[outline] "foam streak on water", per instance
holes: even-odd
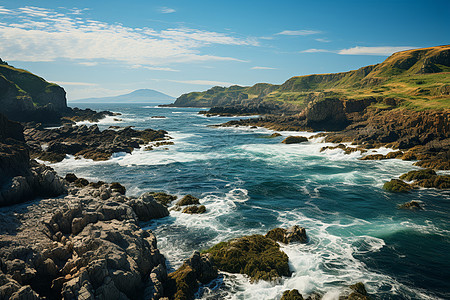
[[[282,250],[287,253],[293,276],[274,283],[262,282],[251,284],[244,275],[222,273],[219,278],[201,290],[197,297],[204,299],[279,299],[284,290],[297,288],[304,296],[314,292],[322,293],[325,299],[336,299],[346,286],[360,281],[364,282],[369,292],[381,299],[441,299],[450,298],[447,280],[450,276],[450,260],[447,254],[450,245],[449,192],[423,189],[405,194],[391,194],[382,190],[383,182],[416,168],[409,162],[394,159],[381,161],[361,161],[362,154],[358,151],[346,156],[341,149],[320,151],[322,147],[333,145],[323,142],[323,138],[314,138],[305,143],[294,145],[280,144],[287,135],[313,136],[307,132],[283,132],[281,137],[268,138],[273,131],[262,128],[237,127],[221,128],[208,126],[234,119],[217,117],[211,118],[196,114],[199,109],[143,106],[100,105],[92,109],[120,111],[122,121],[102,120],[99,125],[102,130],[111,125],[134,126],[138,129],[150,128],[167,130],[175,143],[149,152],[139,148],[131,154],[119,153],[106,163],[70,157],[52,166],[62,175],[72,172],[92,180],[119,181],[125,185],[130,196],[149,191],[165,191],[181,197],[186,194],[197,196],[208,211],[201,215],[190,215],[174,211],[168,217],[143,224],[156,233],[159,247],[168,260],[169,269],[174,270],[195,250],[206,249],[221,241],[250,234],[264,234],[272,228],[299,225],[306,228],[310,241],[306,244],[282,245]],[[414,199],[421,202],[426,210],[419,212],[398,210],[397,205]],[[388,153],[391,149],[380,148],[367,154]],[[155,115],[167,117],[164,119],[151,119]]]

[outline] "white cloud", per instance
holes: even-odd
[[[173,13],[177,11],[176,10],[172,8],[166,7],[161,7],[159,10],[159,12],[167,14],[169,13]]]
[[[256,70],[275,70],[276,68],[271,67],[255,66],[256,67],[252,67],[251,69]]]
[[[86,66],[94,66],[98,65],[98,62],[79,62],[78,64]]]
[[[284,31],[277,33],[277,35],[281,35],[298,36],[304,36],[317,34],[321,33],[321,31],[311,30],[294,30],[296,31],[290,30],[284,30]]]
[[[134,69],[142,68],[150,70],[165,71],[175,72],[179,72],[179,70],[174,69],[166,67],[156,67],[148,66],[138,65],[134,65],[130,67]]]
[[[378,47],[364,47],[356,46],[356,47],[345,49],[340,50],[336,53],[343,55],[369,55],[388,56],[396,52],[413,49],[419,47],[394,47],[390,46]]]
[[[323,38],[316,38],[315,40],[319,42],[323,42],[326,43],[330,42],[330,40]]]
[[[198,85],[206,85],[211,86],[209,85],[220,86],[230,86],[235,84],[229,82],[225,82],[206,80],[168,80],[168,81],[180,83]]]
[[[27,7],[11,10],[0,7],[0,11],[7,12],[0,25],[0,52],[3,59],[14,61],[53,61],[60,59],[81,60],[80,64],[89,65],[98,60],[114,61],[134,65],[142,65],[154,70],[173,71],[172,69],[159,66],[176,63],[214,61],[243,61],[234,57],[219,56],[202,53],[201,49],[211,45],[258,46],[258,41],[254,38],[239,38],[223,33],[187,28],[169,28],[162,30],[155,30],[151,28],[134,28],[125,26],[121,24],[113,24],[82,18],[81,15],[73,16],[53,10],[34,7]],[[78,14],[83,11],[75,9],[73,12]]]
[[[308,50],[299,51],[302,53],[319,53],[328,52],[332,53],[336,51],[334,51],[323,49],[318,49],[312,48],[310,49],[306,49]]]

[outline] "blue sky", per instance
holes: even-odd
[[[450,26],[450,1],[394,1],[303,1],[299,0],[285,1],[205,1],[166,0],[92,1],[39,0],[35,1],[0,1],[0,57],[14,66],[26,69],[64,87],[69,100],[82,98],[118,95],[142,88],[155,89],[176,97],[189,91],[201,91],[215,85],[252,85],[259,82],[281,84],[292,76],[346,71],[381,62],[391,53],[405,49],[449,44]]]

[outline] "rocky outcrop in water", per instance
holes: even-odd
[[[89,127],[85,125],[79,126],[74,126],[70,124],[66,124],[60,128],[50,129],[45,129],[40,126],[26,128],[24,132],[27,143],[31,146],[33,156],[40,159],[52,162],[58,162],[64,159],[67,154],[95,160],[106,160],[110,158],[113,153],[122,152],[131,153],[134,149],[139,147],[152,141],[160,141],[166,139],[167,131],[150,129],[140,130],[136,130],[130,127],[123,128],[116,130],[109,129],[100,131],[97,124]]]
[[[296,144],[306,142],[308,141],[308,138],[301,136],[289,136],[285,138],[281,143],[286,144]]]
[[[199,252],[195,251],[191,257],[185,261],[181,267],[168,275],[168,280],[165,286],[165,295],[174,300],[187,300],[194,299],[194,295],[197,291],[200,283],[206,284],[218,276],[218,271],[212,260],[211,255],[207,254],[200,254]]]
[[[232,273],[240,273],[248,275],[252,281],[265,280],[271,281],[276,280],[282,276],[291,276],[288,263],[288,258],[286,254],[280,250],[280,246],[273,240],[267,237],[260,235],[251,235],[220,243],[205,252],[210,254],[216,266],[221,270]]]
[[[156,238],[151,231],[142,230],[138,223],[144,206],[146,219],[150,216],[161,217],[168,214],[167,209],[147,195],[136,198],[129,198],[112,189],[109,184],[100,183],[81,188],[70,185],[69,195],[63,198],[45,199],[27,206],[5,208],[1,209],[0,228],[0,295],[20,295],[21,299],[37,299],[41,297],[57,299],[158,299],[163,296],[164,290],[163,285],[167,278],[165,260],[157,248]]]

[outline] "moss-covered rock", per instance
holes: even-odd
[[[397,179],[392,179],[391,181],[387,182],[383,185],[383,189],[384,189],[391,192],[409,192],[407,191],[411,190],[411,186],[401,180]]]
[[[304,300],[304,299],[297,289],[292,289],[294,290],[288,290],[284,291],[282,296],[280,300]]]
[[[199,205],[201,206],[193,205],[195,206],[191,206],[185,207],[182,211],[182,213],[193,214],[202,214],[206,212],[206,207],[203,205]]]
[[[283,140],[282,143],[287,144],[295,144],[305,142],[309,141],[308,140],[306,137],[300,136],[289,136]]]
[[[402,204],[397,207],[400,209],[404,209],[417,210],[421,210],[423,209],[419,202],[415,201],[411,201]]]
[[[288,262],[288,258],[286,254],[280,250],[280,246],[273,240],[261,235],[254,235],[233,239],[227,242],[220,243],[205,252],[211,254],[216,266],[221,270],[228,272],[245,274],[249,276],[251,281],[266,280],[274,280],[282,276],[290,276],[290,272]]]
[[[176,203],[177,206],[181,206],[192,205],[200,204],[199,199],[189,194],[187,195],[185,195],[181,200]]]
[[[422,169],[424,170],[411,171],[407,173],[400,176],[400,179],[404,180],[409,181],[424,179],[428,179],[433,177],[437,175],[435,171],[431,169]]]
[[[422,187],[427,188],[448,189],[450,188],[450,175],[437,175],[431,177],[427,179],[418,180],[418,181],[413,184]]]
[[[194,295],[198,288],[200,283],[206,284],[218,276],[217,269],[211,259],[209,254],[201,254],[196,251],[190,258],[185,261],[181,267],[174,272],[168,275],[168,279],[165,285],[165,296],[167,296],[171,299],[178,300],[187,300],[194,299]]]
[[[151,192],[150,194],[153,196],[156,201],[163,205],[167,206],[173,201],[177,199],[177,196],[175,196],[162,192]]]

